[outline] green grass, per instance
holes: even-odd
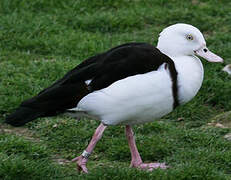
[[[129,168],[130,154],[126,139],[124,135],[124,127],[110,127],[106,130],[102,139],[97,145],[87,167],[91,173],[86,175],[77,173],[75,163],[58,164],[57,160],[62,159],[70,160],[80,154],[87,145],[99,122],[87,119],[79,121],[65,116],[59,116],[51,118],[42,118],[28,124],[22,129],[0,124],[0,179],[120,179],[168,179],[173,180],[210,179],[231,179],[231,142],[225,139],[224,135],[230,132],[230,128],[219,128],[206,125],[210,122],[218,122],[221,118],[221,123],[230,124],[230,116],[221,116],[231,110],[230,91],[231,87],[230,78],[221,70],[225,64],[215,64],[203,61],[205,72],[205,76],[202,88],[198,94],[190,103],[178,108],[170,114],[155,122],[134,127],[137,144],[144,161],[156,161],[165,162],[172,167],[166,170],[156,170],[152,172],[147,172]],[[104,51],[122,43],[133,42],[147,42],[155,45],[160,31],[165,27],[178,22],[191,24],[199,28],[205,36],[210,49],[224,58],[226,64],[231,63],[230,55],[231,45],[231,2],[227,0],[222,1],[212,0],[173,1],[161,0],[70,0],[0,0],[0,121],[17,107],[21,101],[33,96],[56,80],[60,78],[69,70],[88,57]]]

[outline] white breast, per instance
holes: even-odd
[[[180,104],[181,104],[185,103],[189,101],[196,95],[200,88],[202,84],[203,80],[204,72],[202,64],[200,60],[200,59],[195,56],[183,56],[179,57],[171,57],[174,61],[178,74],[178,92]]]
[[[172,111],[173,104],[172,85],[168,70],[164,69],[164,64],[156,71],[151,72],[144,74],[132,76],[118,81],[114,83],[108,87],[98,91],[89,94],[82,99],[79,103],[77,107],[84,111],[86,111],[90,114],[98,117],[103,123],[108,125],[127,124],[136,124],[148,122],[161,117],[166,114]]]

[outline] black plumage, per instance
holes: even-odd
[[[68,109],[74,108],[82,98],[93,91],[107,87],[114,82],[124,78],[138,74],[141,74],[156,70],[165,62],[168,66],[173,83],[172,88],[174,99],[174,107],[178,106],[177,83],[177,73],[173,61],[167,56],[159,51],[158,49],[151,45],[146,43],[128,43],[115,47],[108,51],[89,58],[87,59],[70,71],[62,78],[49,87],[43,90],[36,96],[21,103],[21,105],[11,114],[7,117],[5,122],[14,126],[21,126],[30,121],[39,117],[49,116],[53,116],[64,112]],[[91,80],[90,85],[85,83],[86,80]]]

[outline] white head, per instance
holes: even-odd
[[[202,57],[206,59],[211,62],[223,62],[223,59],[213,53],[206,48],[206,43],[202,33],[195,27],[191,25],[179,23],[179,24],[172,25],[164,29],[160,34],[158,41],[157,48],[162,52],[167,55],[175,57],[178,56],[188,56],[197,55]]]

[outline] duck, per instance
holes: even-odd
[[[131,167],[152,171],[157,168],[165,169],[169,167],[164,163],[155,162],[151,163],[144,163],[137,148],[132,127],[132,126],[150,122],[165,116],[179,106],[189,102],[197,93],[202,85],[204,74],[203,66],[199,57],[211,62],[223,62],[222,58],[212,52],[207,48],[205,38],[198,28],[188,24],[178,23],[166,27],[159,35],[158,42],[156,47],[148,43],[134,42],[123,44],[115,47],[109,50],[88,58],[71,70],[60,79],[31,98],[22,102],[16,110],[7,116],[5,122],[14,126],[21,126],[37,118],[52,116],[67,112],[77,115],[91,117],[101,122],[97,128],[89,144],[82,154],[74,158],[71,162],[76,162],[78,170],[88,174],[87,162],[97,143],[101,138],[105,130],[108,126],[121,125],[125,126],[125,134],[127,138],[131,154]]]

